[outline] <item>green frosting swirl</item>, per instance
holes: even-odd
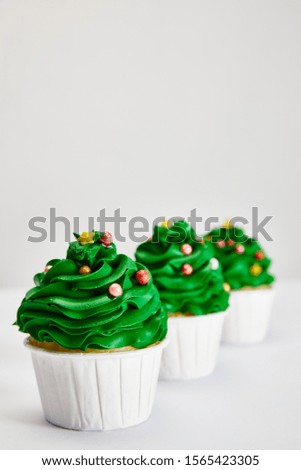
[[[228,307],[229,294],[224,290],[222,273],[218,263],[212,264],[213,251],[211,247],[200,242],[196,237],[194,231],[186,221],[177,221],[169,228],[155,226],[152,240],[147,241],[139,246],[136,252],[136,260],[146,265],[152,274],[154,282],[160,293],[162,303],[168,313],[191,313],[195,315],[201,315],[223,311]],[[193,273],[187,276],[182,273],[183,264],[189,264],[193,269]],[[182,244],[189,244],[192,249],[191,254],[186,255],[181,252]]]
[[[118,348],[129,346],[136,348],[143,348],[163,339],[167,331],[167,316],[161,305],[159,294],[151,278],[147,285],[140,285],[135,279],[135,273],[145,267],[122,254],[117,254],[115,245],[105,246],[99,242],[100,232],[94,232],[94,243],[81,244],[77,241],[70,243],[66,259],[56,259],[48,262],[52,267],[46,274],[40,273],[34,277],[36,287],[28,291],[18,310],[16,324],[22,332],[28,333],[38,341],[55,342],[65,348],[86,350],[87,348],[104,349]],[[117,282],[123,289],[122,295],[114,298],[108,293],[109,286]],[[90,266],[91,274],[79,274],[79,268],[84,265]]]
[[[269,285],[276,279],[268,271],[271,261],[263,250],[258,241],[247,236],[241,228],[229,226],[215,229],[210,232],[206,237],[206,243],[213,247],[216,257],[222,265],[223,273],[225,281],[230,285],[231,289],[239,289],[243,287],[257,287],[263,285]]]

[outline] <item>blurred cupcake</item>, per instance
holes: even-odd
[[[223,227],[212,230],[206,237],[206,241],[214,248],[215,256],[221,264],[225,281],[231,290],[229,314],[225,322],[223,333],[223,341],[238,343],[250,343],[262,341],[266,334],[271,311],[272,302],[274,297],[274,289],[272,285],[275,279],[269,271],[271,262],[257,240],[246,236],[242,228],[234,227],[227,220]]]
[[[168,313],[168,332],[169,344],[163,353],[160,377],[164,379],[187,379],[200,377],[210,374],[215,367],[225,313],[228,303],[229,294],[225,291],[219,262],[213,256],[213,251],[210,245],[205,244],[203,239],[196,237],[195,233],[189,224],[184,221],[178,221],[170,226],[166,223],[154,227],[153,238],[139,246],[136,252],[136,259],[148,267],[152,274],[154,283],[159,291],[163,307]]]
[[[161,355],[167,330],[167,315],[161,308],[159,295],[148,270],[125,255],[116,253],[116,248],[109,233],[85,232],[81,236],[76,235],[77,241],[70,243],[66,259],[49,261],[43,272],[36,275],[34,279],[36,286],[27,293],[18,310],[16,323],[21,331],[29,334],[26,344],[31,351],[41,399],[46,419],[55,425],[78,430],[101,430],[121,428],[141,423],[149,417],[153,403],[160,366]]]

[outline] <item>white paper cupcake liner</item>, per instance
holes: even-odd
[[[234,343],[254,343],[262,341],[266,335],[270,318],[272,303],[274,298],[275,292],[274,288],[255,289],[231,291],[230,298],[230,305],[228,310],[229,314],[225,320],[222,338],[223,342]]]
[[[160,373],[160,379],[167,380],[180,380],[198,378],[206,376],[213,372],[217,360],[223,324],[227,312],[220,312],[200,316],[172,317],[168,318],[168,335],[169,343],[162,355],[162,359]]]
[[[46,420],[55,425],[66,428],[77,430],[109,430],[128,427],[141,423],[149,418],[153,405],[160,367],[162,351],[166,344],[165,340],[157,345],[134,351],[103,353],[69,353],[51,352],[29,345],[26,340],[26,346],[30,348],[39,390],[42,404]]]

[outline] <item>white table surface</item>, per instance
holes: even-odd
[[[15,319],[15,313],[25,291],[1,291],[0,370],[0,449],[7,449],[291,449],[301,449],[301,316],[300,303],[301,281],[278,283],[271,325],[266,341],[257,345],[238,347],[222,345],[216,371],[208,378],[185,382],[159,382],[156,399],[152,415],[148,422],[136,427],[118,431],[102,432],[79,432],[60,429],[44,421],[30,355],[23,345],[24,335],[11,325]]]

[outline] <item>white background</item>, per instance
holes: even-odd
[[[301,1],[294,0],[0,0],[0,74],[1,238],[2,242],[0,280],[3,287],[21,286],[32,287],[32,274],[42,270],[49,259],[64,256],[66,248],[63,231],[58,226],[57,243],[28,243],[28,220],[35,216],[49,217],[49,207],[55,207],[58,214],[68,217],[80,216],[81,231],[86,230],[88,216],[96,217],[104,206],[110,215],[119,206],[126,217],[142,215],[151,220],[158,215],[187,215],[194,206],[202,216],[250,216],[252,206],[259,206],[261,216],[274,215],[268,229],[275,242],[263,244],[275,261],[274,268],[279,278],[299,276],[301,219],[299,215],[301,154]],[[119,244],[120,250],[132,255],[136,243]]]

